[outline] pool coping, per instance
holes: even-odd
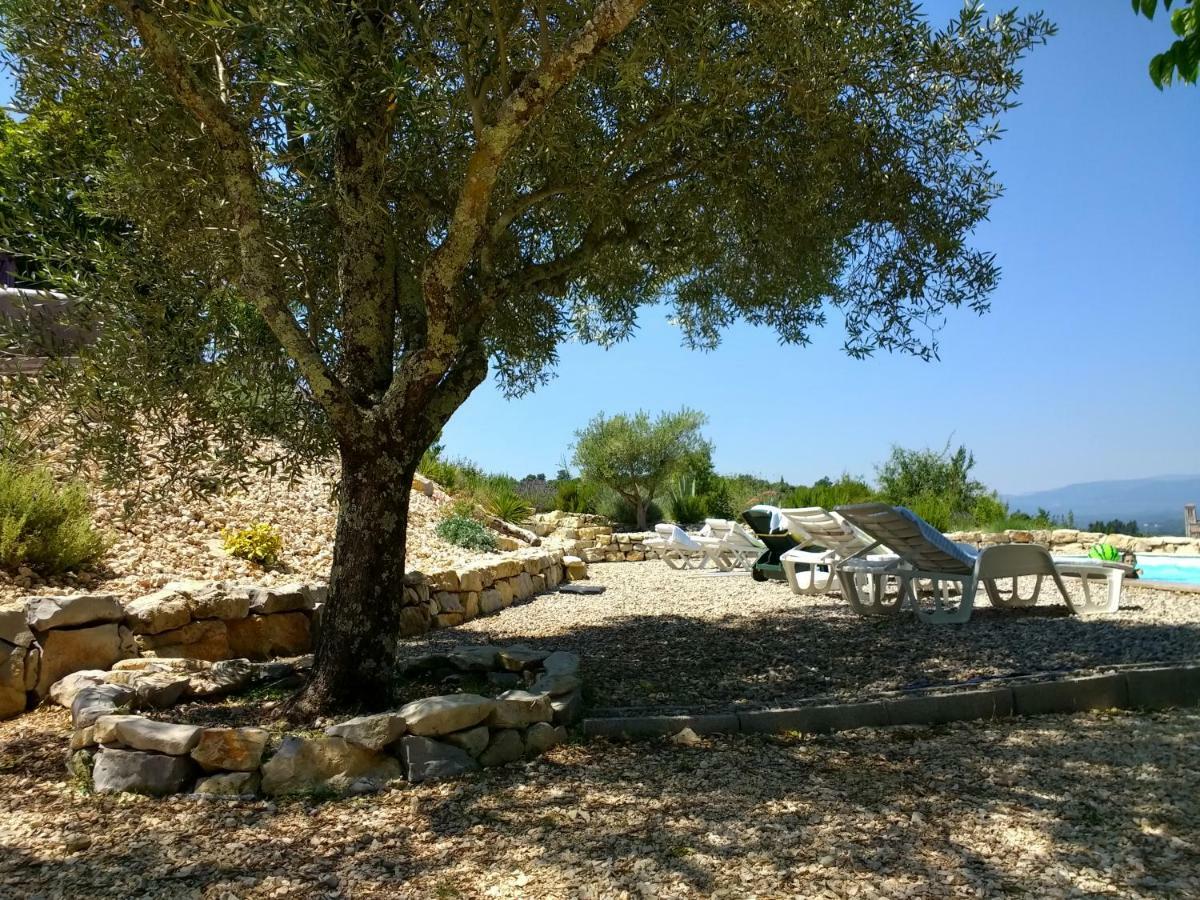
[[[1193,593],[1200,594],[1200,585],[1174,582],[1168,582],[1139,579],[1130,580],[1125,583],[1128,586],[1181,593]]]
[[[1042,673],[995,681],[984,687],[976,684],[917,692],[889,692],[832,704],[816,701],[778,708],[696,714],[648,714],[584,719],[580,726],[585,737],[643,739],[675,735],[687,727],[697,734],[741,734],[793,732],[817,734],[867,727],[934,725],[952,722],[1110,709],[1156,710],[1200,706],[1200,660],[1170,665],[1150,664],[1105,667],[1102,673]]]

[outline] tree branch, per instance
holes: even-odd
[[[326,410],[335,426],[343,428],[358,424],[362,415],[279,295],[274,260],[266,250],[270,239],[261,208],[261,185],[248,136],[239,128],[227,107],[202,82],[163,20],[151,9],[149,0],[117,0],[117,5],[135,27],[145,49],[168,84],[173,96],[212,136],[222,156],[226,198],[235,212],[241,267],[239,283],[281,345],[297,365],[315,400]]]
[[[459,310],[458,284],[485,230],[492,194],[502,166],[527,126],[544,111],[556,94],[609,42],[631,23],[648,0],[602,0],[589,20],[571,35],[561,50],[540,62],[502,102],[493,125],[489,126],[468,161],[464,183],[445,238],[426,264],[422,279],[427,309],[427,349],[434,358],[451,358],[458,342],[450,330]]]

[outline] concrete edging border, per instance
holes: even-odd
[[[1088,675],[1035,680],[1015,680],[1011,683],[982,688],[974,686],[938,693],[888,697],[846,703],[696,715],[650,715],[584,719],[581,726],[584,736],[629,739],[641,739],[668,736],[687,728],[698,734],[773,733],[792,731],[815,734],[869,727],[945,724],[951,722],[1118,708],[1153,710],[1200,705],[1200,663],[1139,668]]]

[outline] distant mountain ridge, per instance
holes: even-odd
[[[1137,521],[1141,530],[1147,534],[1183,534],[1183,507],[1185,503],[1200,503],[1200,475],[1167,475],[1140,479],[1099,481],[1073,484],[1049,490],[1001,495],[1011,508],[1031,513],[1040,507],[1059,517],[1073,512],[1076,525],[1083,528],[1091,521],[1117,519]]]

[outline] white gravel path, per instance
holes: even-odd
[[[757,707],[824,695],[845,696],[984,677],[1111,665],[1200,659],[1200,594],[1177,593],[1129,586],[1118,615],[1071,617],[1051,586],[1037,608],[1022,610],[994,610],[980,594],[972,621],[956,626],[925,626],[910,616],[867,620],[852,613],[840,597],[806,598],[794,596],[782,582],[755,583],[745,574],[720,576],[675,572],[659,562],[596,564],[590,567],[592,583],[605,585],[606,593],[596,596],[548,594],[413,643],[412,652],[464,643],[515,643],[579,651],[594,708],[666,707],[694,711]]]

